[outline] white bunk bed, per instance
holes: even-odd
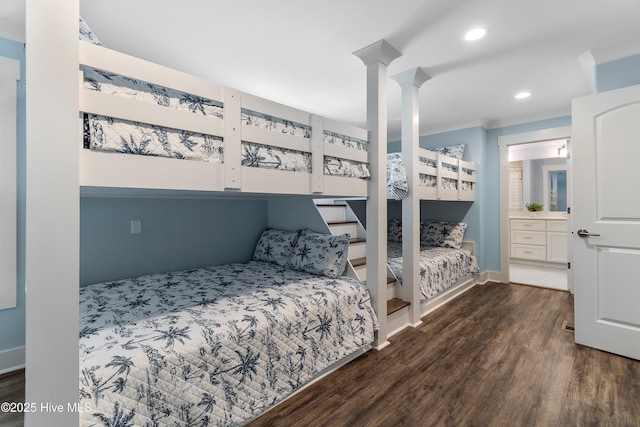
[[[80,41],[80,119],[84,130],[80,146],[80,183],[85,192],[108,188],[138,188],[147,189],[354,196],[367,196],[368,162],[366,130],[327,119],[263,99],[84,41]],[[130,86],[120,89],[114,82],[114,75]],[[295,159],[287,164],[285,157],[290,154]]]
[[[372,347],[378,325],[366,284],[346,277],[322,277],[322,272],[311,271],[311,275],[289,270],[290,265],[240,264],[169,273],[89,286],[81,291],[80,396],[100,412],[81,415],[81,425],[123,417],[151,423],[191,420],[193,414],[219,425],[238,425],[250,420],[326,372],[336,369]],[[86,34],[79,47],[80,193],[85,194],[125,195],[149,192],[186,191],[194,195],[216,192],[368,197],[369,183],[367,130],[329,120],[105,48],[90,34]],[[317,258],[326,261],[326,252],[337,249],[330,241],[322,251],[315,241],[310,251],[322,252]],[[233,333],[243,338],[234,342],[243,347],[225,347],[222,338],[234,340]],[[293,269],[309,272],[309,261]],[[260,332],[252,318],[260,315]],[[330,335],[331,346],[319,342]],[[304,232],[298,232],[295,241],[303,240]],[[337,256],[346,257],[346,246]],[[152,343],[162,336],[165,343]],[[273,309],[258,309],[260,303]]]
[[[415,197],[420,200],[469,201],[475,201],[476,179],[476,167],[474,163],[422,148],[417,148],[419,158],[418,167],[418,184],[415,190]],[[408,182],[400,153],[390,153],[387,157],[388,166],[387,179],[388,198],[398,200],[405,198],[409,194],[408,187]]]

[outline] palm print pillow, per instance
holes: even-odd
[[[387,237],[388,241],[398,242],[402,242],[402,224],[400,220],[394,218],[390,220],[388,224]]]
[[[298,237],[299,231],[290,231],[274,229],[266,229],[263,232],[256,246],[253,259],[257,261],[265,261],[274,263],[281,266],[285,266],[290,258],[293,249]]]
[[[300,234],[286,267],[296,270],[304,271],[313,274],[324,275],[335,279],[343,273],[347,262],[347,256],[350,234],[335,235],[337,236],[318,233],[308,229],[304,229]]]
[[[445,238],[441,246],[446,247],[457,249],[461,249],[465,231],[467,227],[467,223],[447,223],[443,223],[445,234]]]
[[[461,160],[463,156],[465,148],[465,144],[460,144],[444,147],[432,148],[428,148],[428,150],[454,158]]]
[[[445,232],[444,223],[437,221],[425,221],[421,223],[421,230],[420,241],[422,245],[434,247],[441,247],[445,240]]]

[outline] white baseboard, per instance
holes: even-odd
[[[488,282],[494,282],[503,283],[502,276],[502,272],[486,271],[484,272],[476,274],[476,284],[480,285],[484,285]]]
[[[25,367],[25,347],[23,346],[3,351],[0,351],[0,374],[1,374],[21,369]]]

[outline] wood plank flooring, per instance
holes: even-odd
[[[423,318],[423,326],[408,329],[393,337],[391,345],[381,351],[371,351],[311,386],[254,421],[249,426],[595,426],[640,426],[640,362],[576,345],[573,333],[561,328],[564,321],[573,321],[573,300],[569,293],[519,285],[488,284],[475,287],[448,304]],[[24,371],[0,376],[0,402],[24,398]],[[22,418],[0,413],[0,426],[21,426]]]
[[[391,345],[381,351],[371,351],[331,375],[326,377],[254,421],[249,426],[573,426],[640,426],[640,362],[576,345],[572,332],[562,329],[565,320],[573,321],[573,299],[569,293],[519,285],[489,284],[473,288],[458,298],[423,318],[423,326],[408,329],[393,337]]]
[[[0,375],[0,403],[7,402],[24,402],[25,396],[25,371],[23,369],[17,371]],[[18,427],[23,426],[23,413],[7,412],[0,411],[0,426],[5,427]]]

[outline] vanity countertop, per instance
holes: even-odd
[[[564,212],[538,212],[534,213],[524,212],[522,213],[513,213],[509,215],[509,219],[535,219],[556,220],[566,220],[568,215]]]

